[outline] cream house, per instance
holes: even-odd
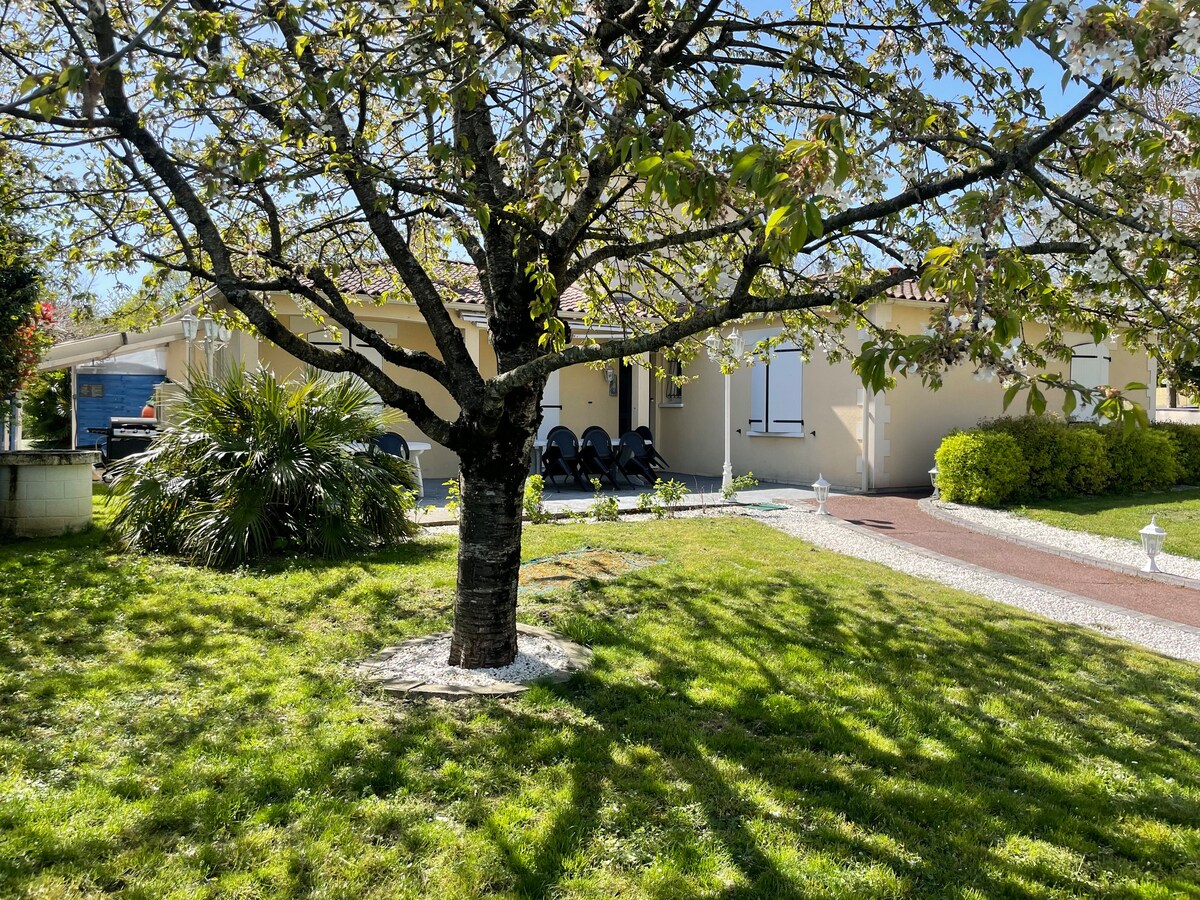
[[[284,380],[303,370],[303,364],[284,350],[249,333],[233,331],[226,340],[208,343],[203,333],[190,340],[185,337],[182,312],[144,333],[113,333],[57,344],[41,362],[40,369],[72,368],[137,351],[165,347],[166,379],[176,385],[186,385],[191,371],[238,365],[251,369],[263,365]],[[579,433],[590,425],[601,425],[614,436],[653,421],[651,377],[646,368],[617,362],[600,368],[573,367],[552,374],[543,397],[544,419],[541,436],[560,423]],[[378,300],[389,285],[379,278],[374,281],[343,282],[343,291],[363,301],[355,313],[370,327],[397,345],[438,355],[433,337],[413,303]],[[488,339],[482,295],[477,286],[456,284],[453,291],[457,299],[447,304],[452,319],[462,332],[469,351],[485,377],[496,374],[496,359]],[[303,315],[300,306],[286,293],[270,297],[278,316],[294,332],[321,346],[337,346],[343,342],[382,364],[377,351],[359,345],[347,334],[334,335]],[[420,392],[438,415],[453,419],[458,406],[442,386],[424,374],[386,364],[384,371],[400,385]],[[584,322],[584,299],[579,291],[569,291],[564,298],[562,315],[576,340],[594,339],[602,341],[622,333],[619,329],[590,325]],[[424,478],[446,479],[458,474],[457,456],[435,442],[420,458]],[[411,443],[430,441],[410,422],[402,421],[393,428]],[[170,387],[160,392],[159,416],[169,412]],[[220,310],[221,300],[210,298],[208,306]],[[77,436],[77,443],[92,444],[84,435]],[[130,409],[127,415],[138,416],[139,410]]]
[[[735,475],[751,471],[762,480],[808,485],[822,473],[836,487],[871,491],[926,485],[936,446],[947,432],[1002,413],[1002,386],[975,380],[969,369],[951,371],[942,390],[930,393],[918,380],[900,380],[894,389],[876,394],[864,390],[847,362],[831,364],[819,352],[806,361],[793,345],[781,344],[768,362],[739,368],[731,377],[732,463]],[[616,363],[601,368],[571,367],[553,374],[544,394],[542,436],[554,425],[563,424],[578,434],[591,425],[602,425],[613,437],[644,424],[653,430],[657,445],[677,472],[719,476],[724,460],[724,374],[703,355],[683,368],[684,386],[652,377],[647,366]],[[106,335],[58,344],[41,364],[44,369],[72,366],[150,346],[165,347],[167,378],[186,385],[190,368],[264,365],[285,380],[303,365],[279,347],[236,331],[220,346],[185,338],[179,315],[145,333]],[[437,353],[433,338],[414,305],[404,302],[378,302],[386,284],[361,280],[344,288],[364,301],[357,314],[370,327],[400,346]],[[1066,375],[1084,384],[1156,383],[1152,358],[1078,335],[1075,359]],[[494,375],[497,363],[488,339],[481,292],[470,284],[454,287],[455,300],[446,304],[484,376]],[[925,328],[935,301],[907,283],[895,289],[867,312],[872,321],[916,333]],[[448,393],[429,376],[387,365],[384,370],[400,384],[421,392],[439,415],[452,418],[458,408]],[[284,323],[316,344],[335,345],[350,338],[333,335],[306,317],[290,295],[271,297]],[[561,311],[576,340],[607,340],[621,331],[585,323],[583,295],[569,291]],[[424,478],[444,479],[457,474],[457,457],[435,443],[421,458]],[[772,323],[741,326],[748,345],[772,333]],[[412,423],[402,422],[394,429],[411,442],[429,440]],[[1040,325],[1026,325],[1028,339],[1037,339]],[[1134,396],[1152,412],[1150,396]],[[373,349],[355,347],[380,362]]]
[[[768,364],[757,363],[731,374],[732,465],[735,475],[751,471],[761,480],[808,484],[822,475],[836,487],[872,491],[928,486],[935,448],[951,429],[974,426],[980,419],[1003,415],[1003,387],[997,382],[977,381],[971,368],[952,369],[940,391],[930,391],[917,379],[899,379],[894,389],[878,393],[865,390],[848,362],[831,363],[818,351],[806,362],[793,345],[780,344]],[[659,398],[654,423],[656,440],[676,470],[718,476],[723,465],[723,429],[724,377],[718,365],[702,355],[682,371],[690,379],[675,398]],[[1073,362],[1057,371],[1086,386],[1157,383],[1154,358],[1107,342],[1097,346],[1089,335],[1067,336],[1075,352]],[[876,325],[897,327],[906,333],[919,333],[927,326],[935,299],[910,282],[892,290],[866,313]],[[748,346],[779,329],[765,324],[742,328]],[[1028,340],[1044,338],[1044,326],[1027,322],[1025,329]],[[1150,392],[1129,395],[1154,415]]]

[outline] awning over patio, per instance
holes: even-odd
[[[38,363],[38,369],[43,371],[60,369],[98,361],[113,356],[151,349],[183,339],[183,323],[177,319],[151,328],[143,332],[119,331],[61,342],[53,346]]]

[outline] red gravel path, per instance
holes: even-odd
[[[1173,621],[1200,627],[1200,591],[1091,566],[978,533],[933,517],[920,510],[914,497],[837,495],[830,497],[826,508],[835,516],[896,539],[1001,573]]]

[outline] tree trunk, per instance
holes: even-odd
[[[504,433],[479,442],[485,448],[478,452],[461,453],[458,574],[449,664],[469,668],[489,668],[507,665],[515,659],[517,651],[516,616],[521,547],[523,490],[528,471],[527,456],[534,432],[511,426]],[[534,404],[532,415],[540,418],[540,409]]]

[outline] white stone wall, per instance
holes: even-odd
[[[50,452],[0,453],[0,537],[35,537],[59,535],[83,530],[92,523],[92,465],[99,455],[91,452]]]

